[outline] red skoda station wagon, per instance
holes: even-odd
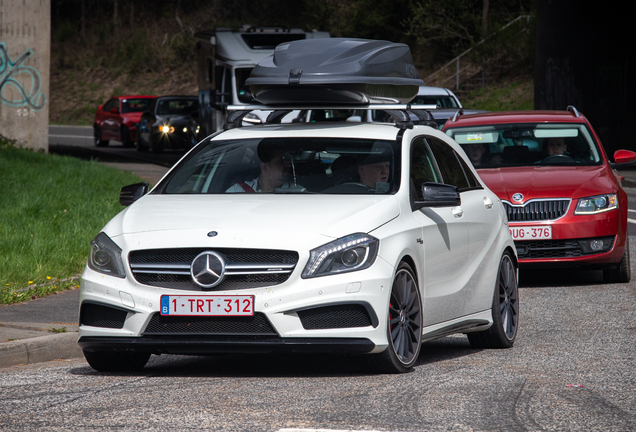
[[[636,161],[636,153],[621,149],[614,153],[615,164],[609,162],[599,138],[586,117],[570,106],[566,111],[530,111],[498,112],[455,116],[446,123],[443,130],[462,146],[485,183],[502,201],[507,211],[510,231],[516,246],[520,266],[581,266],[592,269],[602,269],[605,282],[629,282],[630,276],[629,240],[627,234],[627,196],[621,185],[621,178],[613,168],[618,164]]]

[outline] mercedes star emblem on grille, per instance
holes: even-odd
[[[195,257],[192,262],[190,271],[193,281],[198,285],[205,288],[210,288],[215,286],[222,282],[224,276],[226,263],[222,256],[212,251],[205,251]]]
[[[521,193],[516,193],[512,195],[512,200],[516,202],[522,202],[524,197]]]

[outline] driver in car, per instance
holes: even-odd
[[[377,155],[371,155],[358,164],[358,173],[360,178],[360,182],[371,189],[376,189],[376,183],[386,183],[389,181],[390,171],[390,162],[391,156],[389,152],[384,152]]]
[[[288,188],[293,185],[288,181],[291,171],[291,164],[283,159],[284,148],[279,145],[267,143],[262,143],[258,145],[257,153],[260,160],[260,176],[254,179],[236,183],[225,191],[228,193],[240,193],[244,192],[251,193],[272,193],[277,188]]]
[[[567,149],[567,145],[563,138],[548,138],[544,144],[544,151],[548,156],[559,155],[564,155]]]

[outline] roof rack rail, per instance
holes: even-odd
[[[438,109],[439,105],[381,104],[369,104],[365,105],[324,105],[302,106],[278,106],[256,105],[230,105],[226,108],[230,113],[224,126],[225,130],[241,127],[243,119],[248,113],[254,110],[272,110],[266,120],[265,124],[279,124],[284,116],[295,110],[313,110],[336,109],[359,110],[378,110],[383,111],[390,115],[395,121],[396,128],[405,129],[411,129],[414,125],[410,115],[413,114],[418,120],[418,124],[437,127],[433,117],[429,111],[434,109]]]
[[[574,116],[576,116],[578,119],[580,116],[580,114],[576,108],[572,105],[568,105],[566,109],[568,111],[572,112]]]
[[[460,115],[464,115],[464,111],[461,107],[453,116],[451,120],[451,122],[455,122]]]

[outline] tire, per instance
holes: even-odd
[[[150,353],[144,353],[125,351],[99,351],[95,352],[83,350],[86,359],[90,366],[94,369],[101,372],[122,372],[139,371],[145,366],[150,357]]]
[[[109,142],[108,140],[103,140],[101,135],[101,131],[99,127],[100,126],[94,126],[94,143],[96,147],[103,147],[108,146]]]
[[[388,312],[387,336],[389,345],[385,351],[378,354],[363,356],[372,371],[383,373],[403,373],[409,371],[417,361],[421,348],[423,319],[420,294],[418,284],[413,271],[409,265],[403,262],[398,268],[393,281]]]
[[[629,237],[626,237],[625,250],[622,258],[617,268],[613,269],[607,269],[603,270],[603,276],[604,282],[609,283],[628,283],[631,279],[631,266],[630,262],[629,241]]]
[[[134,146],[135,143],[130,139],[130,130],[127,126],[123,125],[121,127],[120,135],[121,141],[124,147],[130,148]]]
[[[161,142],[161,138],[157,139],[151,134],[150,137],[150,149],[152,153],[159,154],[163,152],[163,143]]]
[[[137,135],[135,143],[135,146],[138,152],[145,152],[147,151],[147,147],[143,144],[143,141],[141,137],[141,133],[139,129],[138,128]]]
[[[517,276],[517,269],[514,261],[509,251],[506,251],[502,256],[498,271],[497,281],[493,296],[492,311],[493,324],[490,328],[484,331],[471,333],[467,334],[470,345],[474,348],[488,348],[495,349],[512,347],[516,338],[518,326],[519,310]]]

